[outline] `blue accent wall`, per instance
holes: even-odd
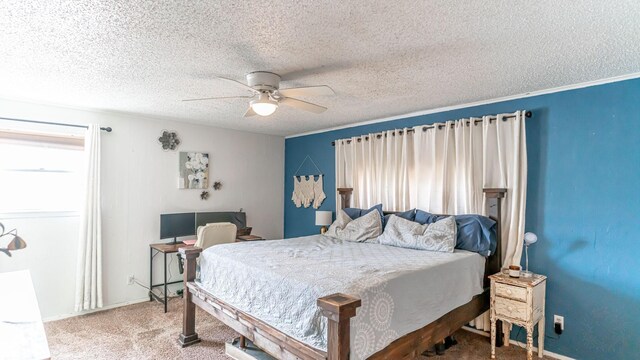
[[[292,237],[313,234],[319,231],[314,224],[314,208],[296,208],[290,199],[293,188],[293,175],[307,154],[311,157],[325,175],[324,191],[328,195],[320,210],[335,210],[335,173],[333,140],[385,130],[525,109],[533,111],[533,117],[526,121],[529,172],[528,177],[526,229],[538,234],[539,242],[530,248],[530,266],[533,271],[548,276],[546,304],[546,349],[564,355],[580,359],[638,359],[640,352],[640,78],[614,83],[379,123],[287,139],[285,145],[285,237]],[[565,316],[565,332],[558,337],[553,330],[553,313]],[[312,164],[305,164],[299,174],[317,173]],[[512,337],[525,342],[525,332],[514,330]]]

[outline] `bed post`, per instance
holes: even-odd
[[[340,208],[342,209],[350,207],[350,202],[353,189],[354,188],[337,188],[337,190],[341,198],[341,206]]]
[[[339,293],[326,296],[318,299],[317,304],[321,309],[322,315],[328,318],[328,333],[327,356],[327,360],[348,360],[350,356],[350,319],[356,315],[356,309],[361,306],[361,300],[355,297]]]
[[[202,248],[196,247],[185,247],[179,248],[179,252],[184,260],[183,285],[184,285],[183,302],[183,328],[178,340],[179,344],[184,347],[200,342],[198,335],[195,331],[195,305],[192,300],[192,294],[187,284],[194,281],[196,276],[196,259],[202,251]]]
[[[501,224],[502,218],[502,199],[506,196],[507,190],[503,188],[485,188],[483,190],[487,199],[486,204],[486,215],[496,221],[497,246],[495,253],[490,256],[486,264],[484,284],[485,288],[489,286],[490,281],[486,276],[494,274],[501,271],[502,267],[502,228]],[[504,345],[509,346],[504,341],[503,321],[498,321],[496,324],[496,346],[500,347]]]
[[[356,297],[340,293],[337,293],[317,299],[317,304],[320,308],[323,316],[327,317],[328,324],[327,329],[328,329],[327,356],[327,360],[348,360],[350,357],[350,319],[356,315],[356,309],[361,306],[361,299]],[[340,198],[340,210],[349,207],[353,188],[337,188]]]
[[[487,263],[488,269],[487,275],[491,275],[500,271],[502,267],[502,228],[501,224],[502,218],[502,208],[501,200],[505,197],[507,190],[503,188],[485,188],[483,190],[487,199],[486,204],[486,212],[487,216],[496,221],[496,225],[497,245],[495,253],[491,255]],[[487,277],[484,281],[488,281]],[[486,282],[485,286],[489,284]]]

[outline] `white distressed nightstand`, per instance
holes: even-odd
[[[545,322],[545,304],[546,276],[536,274],[528,278],[512,278],[508,274],[498,273],[490,276],[491,282],[491,307],[490,311],[491,323],[491,358],[495,360],[496,322],[499,320],[524,327],[527,332],[527,360],[533,360],[533,328],[538,323],[538,356],[542,359],[544,352]],[[505,337],[505,346],[509,345],[509,326],[503,326]]]

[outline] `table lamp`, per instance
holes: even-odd
[[[315,222],[316,226],[321,226],[320,234],[324,234],[328,229],[327,225],[328,226],[331,225],[332,221],[332,211],[316,211],[316,213]]]
[[[522,272],[522,276],[525,277],[532,277],[533,273],[529,271],[528,266],[528,247],[533,244],[537,242],[538,239],[536,234],[531,232],[528,232],[524,234],[524,241],[526,257],[526,270]]]

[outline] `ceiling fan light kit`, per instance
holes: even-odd
[[[325,107],[294,98],[290,96],[300,96],[304,97],[313,96],[324,96],[335,95],[334,91],[328,86],[324,85],[282,89],[279,88],[281,77],[274,73],[261,71],[257,71],[246,75],[247,84],[242,83],[235,80],[222,77],[217,78],[221,80],[238,85],[252,92],[253,96],[240,95],[240,96],[187,99],[182,101],[218,100],[219,99],[242,98],[253,98],[258,95],[258,99],[250,101],[250,105],[244,115],[246,117],[257,115],[264,116],[268,116],[274,113],[281,104],[287,106],[319,114],[327,110]]]
[[[254,100],[250,102],[251,109],[258,115],[263,116],[268,116],[274,113],[278,107],[278,102],[271,99],[268,93],[261,93],[258,100]]]

